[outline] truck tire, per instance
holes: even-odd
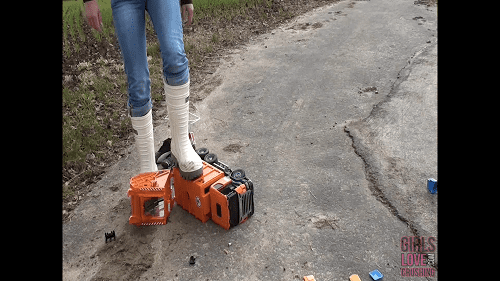
[[[205,155],[204,159],[207,163],[211,164],[216,162],[218,161],[217,156],[217,155],[213,153],[209,153]]]
[[[209,149],[207,148],[203,147],[195,150],[198,155],[199,155],[201,159],[205,159],[203,158],[209,153]]]
[[[242,169],[235,169],[231,174],[230,178],[234,181],[239,181],[243,179],[244,179],[245,175],[245,171]]]

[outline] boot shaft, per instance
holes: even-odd
[[[152,109],[146,115],[139,117],[131,117],[132,126],[137,133],[135,136],[136,148],[138,152],[140,168],[140,173],[157,171],[157,168],[155,160],[154,143],[154,139],[152,119]]]

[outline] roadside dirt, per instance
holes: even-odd
[[[195,103],[204,99],[215,88],[223,81],[213,75],[224,57],[233,49],[249,42],[252,38],[269,31],[299,15],[318,7],[337,2],[340,0],[273,0],[271,7],[265,5],[250,8],[243,13],[228,20],[215,21],[209,18],[197,19],[195,5],[195,21],[193,25],[184,27],[184,37],[187,56],[190,61],[191,101]],[[63,167],[63,175],[62,182],[63,186],[70,186],[74,193],[70,196],[63,198],[63,222],[69,221],[72,212],[92,189],[92,184],[98,181],[102,176],[105,170],[125,155],[127,149],[133,142],[132,128],[103,123],[104,126],[110,129],[119,136],[119,140],[106,147],[99,148],[106,151],[106,157],[97,161],[90,152],[84,164]],[[114,36],[110,42],[104,38],[99,42],[93,37],[91,28],[85,23],[82,27],[87,41],[79,44],[80,53],[73,53],[69,58],[63,55],[62,72],[63,87],[73,89],[81,83],[81,71],[77,65],[82,62],[89,62],[91,70],[99,76],[100,67],[99,61],[105,59],[109,61],[122,62],[117,40]],[[126,110],[127,95],[117,84],[112,91],[120,93],[113,97],[120,101],[122,105],[111,109],[108,113],[114,113],[119,115],[124,123],[128,117]],[[155,121],[165,116],[166,112],[162,107],[161,103],[153,102],[153,117]],[[109,67],[112,75],[124,75],[123,70],[116,67]],[[157,40],[154,34],[147,33],[148,46]],[[304,29],[321,27],[313,25],[296,27]],[[187,44],[194,45],[193,51],[187,51]],[[96,114],[103,114],[106,112],[96,107]],[[106,123],[109,118],[104,116],[101,121]]]

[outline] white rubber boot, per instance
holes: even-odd
[[[140,173],[149,172],[153,172],[158,170],[155,162],[154,139],[153,133],[152,114],[152,109],[147,114],[141,117],[131,117],[132,127],[138,132],[135,136],[136,146],[138,151],[140,164]]]
[[[171,129],[172,137],[171,146],[171,150],[174,160],[179,168],[182,177],[187,180],[194,180],[203,174],[203,167],[202,160],[193,148],[189,139],[188,134],[189,108],[189,81],[185,84],[178,86],[171,86],[164,82],[166,100]]]

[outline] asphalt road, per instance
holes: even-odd
[[[245,223],[226,231],[210,221],[203,224],[179,207],[173,209],[167,225],[139,228],[127,224],[131,206],[126,195],[129,179],[138,173],[135,148],[110,169],[74,213],[71,221],[63,225],[63,276],[65,280],[139,279],[144,280],[302,280],[302,276],[313,275],[318,280],[347,280],[351,274],[358,274],[362,280],[371,280],[367,272],[377,269],[385,275],[384,280],[423,280],[424,277],[401,277],[402,259],[401,238],[407,236],[437,237],[437,194],[431,195],[426,188],[426,178],[437,178],[437,8],[415,5],[409,0],[373,0],[369,1],[345,1],[315,10],[235,51],[212,76],[223,81],[208,97],[195,105],[201,120],[193,126],[198,147],[207,147],[232,168],[243,168],[255,185],[255,215]],[[157,142],[169,136],[168,122],[161,122],[154,128]],[[104,233],[115,229],[118,241],[104,243]],[[191,255],[196,256],[196,265],[190,266],[188,262]],[[437,270],[433,277],[426,277],[428,281],[437,279]]]

